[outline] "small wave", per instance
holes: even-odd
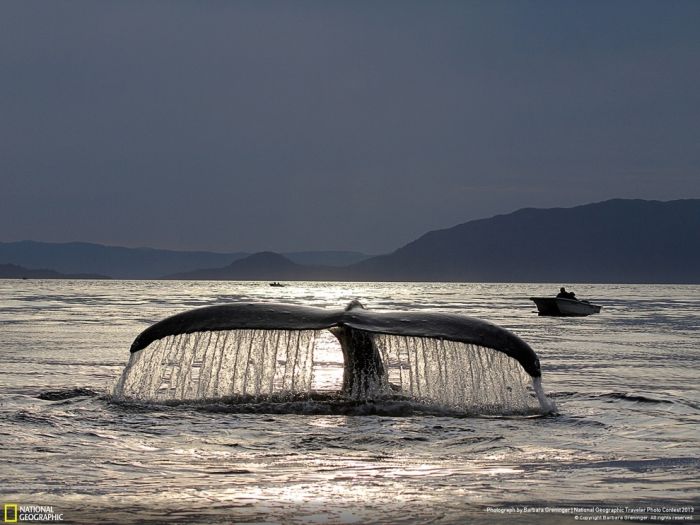
[[[17,423],[55,427],[60,426],[58,420],[52,416],[35,412],[28,410],[20,410],[9,415],[6,419],[12,422]]]
[[[39,399],[51,401],[65,400],[77,397],[95,397],[101,395],[101,393],[89,388],[81,387],[77,387],[73,388],[47,391],[41,393],[36,397]]]
[[[658,404],[673,404],[677,402],[672,400],[656,398],[635,393],[625,392],[616,392],[594,393],[582,392],[562,391],[560,392],[548,392],[547,397],[554,399],[584,399],[588,398],[601,399],[605,402],[613,402],[619,400],[635,402]]]
[[[587,416],[579,416],[567,414],[557,416],[559,423],[565,426],[582,428],[583,429],[587,428],[594,429],[609,429],[610,426],[600,421],[594,420]]]
[[[700,410],[700,404],[689,400],[682,400],[678,402],[682,403],[681,404],[691,408],[692,409],[696,410]]]
[[[613,460],[593,462],[587,464],[575,465],[575,468],[615,468],[624,469],[641,473],[654,471],[662,469],[670,470],[673,469],[694,469],[700,467],[700,459],[693,457],[676,457],[674,458],[657,458],[634,460]]]
[[[562,398],[577,397],[581,395],[579,392],[567,391],[563,391],[559,392],[549,392],[547,393],[547,397],[551,398],[555,398],[557,399]]]
[[[601,394],[594,397],[601,398],[605,398],[613,400],[622,400],[627,401],[647,403],[666,404],[672,404],[675,402],[670,400],[653,398],[646,396],[637,394],[618,392],[613,392],[611,393]]]

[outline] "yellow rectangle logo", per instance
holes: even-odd
[[[18,504],[7,504],[7,502],[4,506],[4,523],[17,523],[18,519]]]

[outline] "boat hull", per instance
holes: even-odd
[[[575,316],[577,317],[586,316],[600,312],[601,306],[592,304],[588,302],[573,299],[559,298],[540,298],[534,297],[530,299],[536,304],[538,310],[538,314],[542,316]]]

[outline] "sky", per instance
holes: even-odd
[[[240,251],[356,250],[373,254],[390,252],[428,231],[527,207],[566,207],[614,198],[672,199],[700,197],[700,2],[696,0],[402,1],[47,0],[1,0],[0,5],[0,240],[78,241],[187,250]]]

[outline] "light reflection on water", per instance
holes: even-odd
[[[276,289],[264,283],[125,281],[0,281],[0,349],[4,371],[0,390],[1,484],[6,500],[56,506],[77,521],[91,522],[101,508],[101,519],[118,522],[156,520],[209,523],[214,515],[236,521],[293,523],[418,522],[459,523],[467,517],[488,519],[477,512],[486,505],[531,504],[697,502],[700,396],[698,374],[700,359],[700,286],[566,285],[603,306],[602,314],[580,319],[538,318],[529,296],[554,294],[560,284],[299,283]],[[541,359],[545,390],[553,396],[562,415],[552,418],[456,418],[434,413],[391,416],[302,413],[244,414],[218,407],[114,404],[107,395],[128,358],[128,348],[135,335],[151,323],[186,309],[235,300],[265,300],[339,308],[356,297],[371,309],[417,309],[450,311],[487,319],[513,330],[532,345]],[[82,395],[60,399],[37,399],[48,391],[64,392],[83,386]],[[339,363],[329,341],[327,362]]]

